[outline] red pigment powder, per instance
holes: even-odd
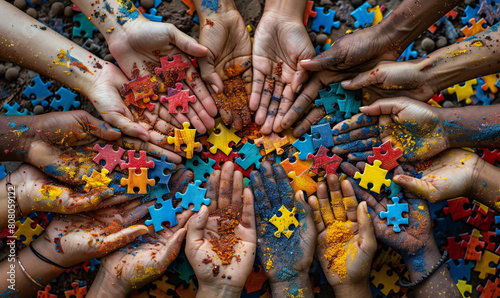
[[[238,262],[240,257],[235,255],[234,247],[241,238],[235,236],[235,228],[239,225],[241,218],[241,206],[230,205],[226,208],[216,211],[211,215],[218,215],[217,224],[217,231],[219,238],[211,233],[209,232],[211,238],[210,242],[212,245],[212,250],[217,254],[221,261],[222,265],[226,265],[230,264],[235,256]]]

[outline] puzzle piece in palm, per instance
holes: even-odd
[[[23,112],[19,112],[20,106],[17,102],[13,102],[15,103],[11,105],[7,103],[3,107],[6,111],[4,115],[10,115],[17,116],[26,115],[28,114],[28,110],[25,108]]]
[[[277,214],[272,215],[274,216],[268,221],[272,224],[278,229],[274,234],[275,237],[280,238],[282,233],[289,239],[293,233],[293,231],[297,228],[299,223],[295,217],[296,213],[296,206],[290,211],[283,205],[277,210],[282,214],[278,217]],[[294,230],[289,230],[292,225],[294,226]]]
[[[384,211],[380,212],[380,218],[387,218],[387,225],[393,225],[394,232],[400,232],[401,230],[400,225],[404,224],[408,224],[409,220],[403,217],[403,212],[408,212],[408,203],[399,203],[399,197],[393,197],[392,200],[395,204],[387,204],[387,212]]]
[[[261,156],[259,148],[254,144],[248,142],[244,144],[244,146],[239,150],[239,154],[243,154],[245,156],[242,158],[240,157],[236,159],[236,163],[246,170],[253,164],[255,164],[255,168],[258,169],[260,168],[260,161],[259,161],[262,156]]]
[[[397,159],[403,156],[402,150],[399,148],[393,149],[390,139],[378,147],[373,147],[373,151],[374,155],[367,158],[368,162],[372,164],[374,160],[380,160],[382,163],[381,168],[388,171],[394,169],[398,164]]]
[[[202,182],[207,182],[210,175],[214,170],[213,166],[215,163],[215,161],[210,159],[206,162],[202,160],[199,156],[195,155],[193,159],[187,160],[186,164],[185,165],[185,169],[190,170],[193,172],[194,176],[194,180],[198,180]]]
[[[174,89],[169,87],[168,90],[169,96],[165,97],[166,96],[161,96],[160,101],[162,104],[168,102],[169,106],[169,113],[178,113],[177,108],[181,107],[182,109],[180,113],[184,113],[184,114],[188,112],[188,108],[189,102],[193,103],[197,100],[195,96],[189,96],[189,90],[182,90],[182,83],[176,83],[176,88]]]
[[[467,38],[485,30],[489,28],[490,27],[485,24],[487,23],[485,19],[480,19],[476,24],[476,19],[474,18],[469,20],[470,25],[472,26],[467,26],[467,25],[462,28],[461,31],[465,36],[465,38]]]
[[[295,193],[296,192],[301,190],[304,191],[309,196],[313,194],[316,190],[317,183],[309,176],[307,172],[302,173],[302,174],[297,176],[295,172],[291,172],[287,174],[289,178],[290,178],[294,180],[290,183]]]
[[[156,159],[153,160],[154,164],[154,168],[149,170],[148,172],[148,176],[151,180],[152,179],[158,178],[158,182],[156,184],[160,184],[164,185],[164,188],[166,188],[166,193],[169,193],[170,191],[168,187],[168,183],[170,179],[171,175],[172,174],[165,174],[166,169],[171,171],[173,168],[174,164],[166,161],[166,157],[165,155],[161,155],[161,159],[160,160]]]
[[[362,179],[359,183],[360,186],[368,190],[368,184],[371,183],[372,185],[371,191],[378,193],[380,192],[382,185],[389,187],[391,183],[391,180],[385,178],[388,171],[380,168],[381,164],[381,161],[375,159],[373,166],[365,163],[365,167],[363,175],[356,171],[354,177],[356,179]]]
[[[76,101],[77,95],[77,94],[63,87],[60,87],[56,93],[55,95],[59,97],[59,100],[58,98],[54,98],[51,103],[50,106],[56,110],[62,109],[62,111],[68,111],[72,108],[75,109],[79,108],[81,104],[80,101]]]
[[[472,85],[476,85],[477,83],[477,79],[473,79],[461,84],[457,84],[452,87],[446,88],[450,95],[451,94],[456,94],[457,100],[460,102],[465,99],[467,104],[470,104],[472,101],[470,97],[474,95],[475,91],[472,87]]]
[[[92,189],[93,190],[107,190],[109,183],[113,180],[106,175],[110,173],[107,169],[103,168],[100,172],[94,169],[90,177],[86,175],[83,175],[82,180],[86,181],[86,184],[83,191],[88,192]]]
[[[335,18],[336,11],[330,9],[329,8],[327,13],[324,12],[324,8],[322,7],[316,7],[316,16],[313,20],[312,22],[311,29],[312,30],[316,32],[321,32],[321,27],[323,27],[323,29],[322,33],[329,34],[331,33],[332,26],[338,29],[340,25],[340,21],[334,21],[334,16]]]
[[[44,230],[40,225],[36,224],[37,225],[33,228],[34,221],[30,218],[29,217],[27,218],[21,219],[15,222],[16,227],[17,225],[17,230],[13,235],[13,236],[22,241],[23,244],[28,245],[35,239],[35,237],[39,236]]]
[[[313,125],[311,128],[311,134],[313,146],[314,150],[322,146],[329,148],[334,146],[333,137],[333,133],[329,123],[324,123],[326,124],[317,125]]]
[[[161,208],[156,208],[156,206],[152,206],[148,207],[148,209],[152,219],[150,220],[146,220],[145,223],[146,226],[153,224],[156,232],[160,231],[164,229],[162,223],[169,221],[170,227],[175,227],[178,223],[176,216],[177,213],[181,213],[183,210],[183,208],[179,206],[173,209],[173,203],[172,199],[165,201],[161,199],[156,203],[161,204]]]
[[[338,176],[336,172],[342,161],[342,158],[341,158],[335,154],[331,155],[333,156],[328,156],[329,149],[321,145],[316,155],[310,153],[307,158],[313,160],[313,164],[310,168],[310,170],[318,175],[320,174],[320,169],[323,169],[325,172],[325,177],[331,174],[335,174]]]
[[[158,75],[162,74],[165,79],[171,78],[175,81],[181,81],[186,79],[186,71],[189,67],[189,62],[185,61],[183,62],[180,54],[172,56],[173,60],[169,60],[168,55],[160,58],[161,68],[155,68],[155,73]]]
[[[216,134],[215,130],[211,133],[207,140],[207,141],[213,145],[208,149],[212,154],[216,154],[218,149],[224,153],[224,154],[229,155],[233,149],[229,146],[232,142],[235,146],[242,139],[236,135],[234,129],[228,129],[220,122],[215,128],[220,131]]]
[[[467,242],[463,240],[461,242],[461,246],[466,247],[467,247],[465,258],[467,260],[471,260],[478,261],[481,259],[482,253],[482,249],[484,249],[485,243],[484,241],[479,241],[482,236],[479,231],[480,230],[474,229],[473,230],[472,236],[471,236],[469,241]]]
[[[31,103],[32,103],[33,107],[40,104],[45,108],[49,103],[47,100],[47,98],[53,95],[49,88],[51,85],[50,81],[44,83],[39,75],[32,79],[33,86],[28,85],[22,93],[24,95],[29,99],[31,99]],[[30,95],[34,95],[36,97],[32,100]]]
[[[146,156],[147,152],[143,150],[139,151],[139,156],[137,159],[135,156],[136,150],[127,150],[128,160],[127,162],[123,161],[120,165],[120,166],[122,170],[132,168],[153,168],[154,166],[155,165],[153,161],[147,161],[147,160]]]
[[[291,145],[293,146],[299,150],[298,157],[301,160],[306,160],[309,153],[314,153],[314,149],[311,135],[310,135],[306,133],[302,136],[304,139],[303,141],[299,139],[298,139]]]
[[[173,137],[169,136],[167,140],[169,144],[174,144],[175,152],[182,152],[181,145],[186,145],[186,148],[184,150],[187,159],[193,158],[193,152],[195,148],[200,148],[201,144],[199,142],[195,142],[196,129],[189,129],[190,125],[188,122],[183,122],[183,130],[175,129]]]
[[[333,83],[328,86],[330,86],[330,90],[325,89],[319,90],[320,99],[316,99],[315,101],[315,105],[318,106],[323,106],[325,110],[326,114],[330,114],[336,111],[338,109],[334,106],[338,104],[338,100],[343,98],[342,97],[341,95],[337,94],[337,90],[339,89],[340,83]]]
[[[138,188],[139,190],[137,194],[147,194],[147,186],[155,186],[155,179],[148,179],[148,168],[140,168],[141,172],[140,174],[136,174],[136,168],[128,168],[129,176],[127,179],[123,178],[121,180],[121,186],[128,185],[127,190],[127,194],[135,194],[134,188]]]
[[[479,285],[477,288],[478,291],[482,293],[480,297],[481,298],[487,298],[491,297],[492,298],[496,297],[500,297],[500,278],[497,277],[493,283],[491,280],[487,280],[487,284],[483,287],[483,285]]]
[[[159,84],[156,79],[157,78],[152,77],[149,73],[143,76],[139,76],[139,72],[138,68],[133,70],[134,79],[128,82],[123,84],[123,88],[120,94],[125,97],[127,93],[132,92],[134,96],[135,101],[142,100],[146,104],[152,100],[157,100],[159,95],[155,94],[159,91]]]
[[[94,151],[99,152],[93,159],[94,162],[98,164],[103,165],[103,168],[111,172],[113,171],[115,167],[123,162],[122,157],[125,149],[118,147],[118,150],[115,151],[113,148],[114,143],[109,143],[102,147],[97,143],[93,148]],[[100,164],[103,160],[106,164]]]
[[[370,4],[367,1],[360,6],[351,12],[350,15],[354,17],[356,20],[354,23],[354,27],[357,28],[362,27],[364,28],[366,24],[372,25],[375,16],[375,12],[368,12],[368,8],[372,8]]]
[[[299,176],[305,172],[309,171],[309,169],[312,165],[312,161],[308,160],[303,161],[298,158],[299,153],[295,152],[292,157],[284,160],[280,163],[283,167],[286,173],[293,172],[298,173]]]
[[[188,184],[187,190],[184,194],[178,193],[174,196],[178,199],[181,198],[182,200],[179,206],[185,209],[189,209],[189,205],[192,204],[194,205],[192,211],[199,211],[202,204],[209,206],[211,202],[211,199],[205,197],[206,191],[208,191],[204,188],[199,187],[202,181],[197,180],[192,184]]]

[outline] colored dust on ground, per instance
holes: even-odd
[[[217,232],[219,236],[218,237],[209,232],[211,238],[210,242],[212,245],[212,250],[218,255],[222,265],[230,265],[234,256],[238,262],[240,257],[235,254],[234,246],[242,239],[235,236],[235,230],[238,226],[240,222],[242,214],[240,206],[231,205],[226,208],[218,210],[212,214],[220,217],[217,220]]]
[[[347,227],[346,222],[339,221],[335,220],[328,228],[327,234],[325,240],[326,250],[324,256],[328,263],[328,268],[332,270],[338,274],[341,281],[345,278],[347,274],[346,267],[346,262],[347,252],[346,243],[354,237],[354,233]],[[353,257],[357,252],[357,248],[354,246],[351,247],[355,250],[349,252]]]

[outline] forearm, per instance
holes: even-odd
[[[33,120],[36,116],[10,116],[0,115],[0,151],[3,153],[0,158],[1,161],[24,161],[26,154],[29,149],[29,140],[33,138],[37,128],[32,126]]]
[[[426,0],[404,0],[400,5],[379,24],[381,30],[389,36],[393,44],[392,47],[400,52],[404,51],[408,45],[416,39],[428,28],[462,1],[456,0],[428,1]]]
[[[94,297],[98,298],[105,297],[128,297],[128,291],[121,286],[112,276],[111,278],[102,266],[98,272],[87,295],[89,297]]]
[[[237,10],[234,0],[206,1],[205,5],[202,6],[203,0],[193,0],[197,13],[200,18],[200,24],[204,24],[207,22],[204,22],[208,16],[208,18],[212,17],[216,17],[223,14],[228,11]]]
[[[341,284],[334,287],[333,288],[333,289],[335,293],[335,297],[362,297],[367,298],[372,297],[372,295],[370,287],[370,283],[368,279],[367,279],[361,284],[351,284],[341,283]]]
[[[272,297],[279,298],[292,297],[296,296],[301,297],[314,297],[313,289],[311,285],[308,273],[300,273],[299,276],[286,281],[278,282],[271,282]]]
[[[500,169],[481,159],[480,158],[476,167],[474,176],[473,185],[469,198],[476,200],[494,209],[498,212],[500,212]]]
[[[266,0],[265,3],[264,13],[269,12],[277,13],[277,14],[294,18],[295,19],[300,22],[302,22],[307,2],[307,0]]]
[[[207,285],[200,283],[198,291],[196,297],[199,298],[213,297],[216,298],[236,298],[241,296],[242,288],[240,288],[224,285]]]

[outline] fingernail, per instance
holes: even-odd
[[[215,84],[212,84],[211,87],[214,91],[214,92],[218,94],[219,92],[219,90]]]
[[[301,83],[297,88],[297,92],[296,90],[297,93],[301,91],[303,86]]]
[[[304,59],[306,60],[301,60],[300,63],[304,62],[308,62],[312,60],[310,59]]]
[[[344,80],[346,81],[342,81],[341,84],[343,86],[347,86],[351,84],[352,80]]]
[[[148,137],[150,136],[142,134],[138,137],[143,141],[146,142],[148,142]]]

